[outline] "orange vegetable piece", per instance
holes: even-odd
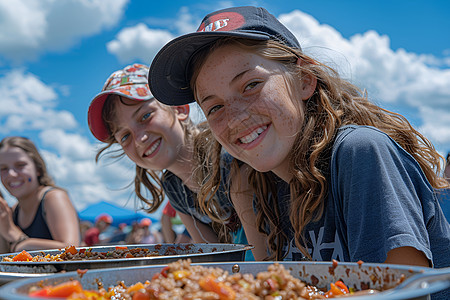
[[[338,280],[339,281],[335,282],[335,285],[339,288],[345,293],[343,294],[349,293],[349,289],[348,288],[342,281]]]
[[[144,289],[145,288],[143,283],[139,282],[127,288],[127,292],[130,293],[137,291],[141,289]]]
[[[48,297],[48,288],[41,288],[43,289],[39,289],[35,291],[29,293],[28,296],[33,297],[39,297],[43,298],[44,297]]]
[[[80,282],[76,280],[72,280],[72,281],[65,282],[55,286],[49,287],[48,288],[48,297],[69,297],[71,294],[76,293],[81,293],[83,289],[81,284]]]
[[[72,281],[65,282],[58,285],[52,286],[48,286],[30,293],[29,294],[30,297],[61,298],[65,298],[70,296],[75,293],[83,293],[82,287],[79,281],[74,280]]]
[[[17,255],[13,257],[13,261],[30,261],[34,258],[26,251],[24,250],[18,254]]]
[[[343,295],[349,293],[347,286],[340,280],[335,283],[330,283],[330,290],[325,293],[324,296],[328,298],[332,298],[336,296]]]
[[[145,292],[137,291],[137,292],[133,294],[132,299],[133,300],[149,300],[151,299],[149,294]]]
[[[218,282],[214,276],[210,275],[204,277],[199,280],[199,284],[201,288],[207,291],[213,292],[219,295],[220,300],[233,300],[236,298],[236,294],[234,290],[229,286],[222,282]]]
[[[78,253],[78,252],[75,247],[76,246],[71,245],[73,246],[66,247],[65,249],[65,253],[70,253],[74,255]]]
[[[116,246],[115,249],[118,250],[127,250],[128,249],[127,246]]]

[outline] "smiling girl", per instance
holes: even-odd
[[[450,266],[450,228],[442,213],[434,189],[447,186],[439,175],[441,158],[430,142],[411,126],[403,116],[376,106],[355,86],[339,77],[335,71],[306,55],[292,33],[263,8],[249,7],[235,7],[211,13],[204,18],[197,32],[178,37],[163,47],[152,62],[149,80],[151,91],[161,102],[171,105],[185,104],[196,100],[204,112],[214,137],[231,155],[253,167],[247,177],[255,195],[256,227],[268,235],[270,249],[276,259],[299,259],[380,262],[440,267]],[[208,188],[218,183],[210,182]],[[247,235],[251,244],[253,236]]]
[[[4,199],[0,197],[0,222],[1,228],[0,233],[5,240],[9,242],[10,252],[24,250],[57,249],[72,245],[78,246],[80,239],[79,223],[76,211],[72,204],[66,191],[56,186],[47,171],[45,163],[32,141],[23,137],[7,137],[0,142],[0,168],[2,184],[10,194],[18,200],[17,204],[11,209]]]
[[[160,103],[150,93],[147,82],[148,67],[140,64],[133,64],[113,73],[107,80],[102,92],[93,99],[88,112],[88,119],[90,128],[95,137],[106,144],[98,153],[96,158],[97,162],[102,154],[113,145],[119,145],[124,154],[136,164],[135,191],[138,198],[145,204],[147,212],[154,212],[161,204],[166,196],[178,213],[194,242],[224,242],[247,243],[237,216],[227,195],[226,185],[231,157],[226,154],[219,155],[218,159],[222,161],[222,168],[219,169],[221,182],[214,196],[209,198],[212,219],[200,209],[197,203],[196,193],[200,190],[199,180],[196,176],[199,166],[195,157],[194,140],[205,130],[199,125],[194,125],[189,116],[189,105],[170,107]],[[149,200],[145,194],[146,189],[153,197]]]

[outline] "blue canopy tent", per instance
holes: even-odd
[[[113,219],[112,226],[117,226],[121,223],[131,224],[135,221],[137,222],[144,218],[149,218],[153,224],[159,223],[159,220],[153,218],[143,212],[139,212],[104,201],[100,201],[87,207],[83,210],[78,213],[79,217],[81,221],[89,221],[94,223],[97,216],[103,213],[109,214]]]

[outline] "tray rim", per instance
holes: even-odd
[[[134,261],[145,260],[157,260],[163,257],[168,259],[177,258],[181,259],[187,256],[198,256],[217,255],[250,250],[254,248],[254,246],[246,244],[233,244],[211,243],[181,243],[177,244],[163,243],[157,244],[130,244],[124,245],[120,244],[91,247],[76,247],[77,250],[84,249],[95,249],[121,247],[126,246],[131,249],[136,248],[147,248],[150,246],[154,247],[159,245],[180,247],[178,246],[201,245],[211,247],[218,246],[216,247],[231,246],[236,246],[236,249],[221,250],[193,253],[170,255],[159,255],[144,257],[125,258],[113,259],[80,260],[55,261],[41,262],[35,262],[31,261],[27,262],[21,261],[14,261],[10,262],[1,260],[5,257],[18,254],[19,252],[0,254],[0,265],[9,266],[7,265],[32,266],[34,265],[39,266],[52,265],[81,264],[98,263],[102,264],[113,263],[118,263],[130,260]],[[65,251],[61,249],[48,249],[44,250],[40,250],[26,251],[32,255],[44,252],[48,254],[49,251],[54,252],[61,252]]]
[[[79,274],[74,270],[69,272],[52,274],[41,276],[38,278],[26,278],[10,282],[0,287],[0,293],[5,292],[7,296],[14,296],[18,299],[33,299],[23,294],[18,295],[11,292],[28,284],[37,283],[37,280],[42,281],[49,279],[57,280],[66,278],[79,278]],[[233,261],[231,262],[207,262],[191,263],[191,265],[201,265],[211,267],[217,267],[224,266],[231,267],[235,265],[246,265],[250,266],[255,265],[268,266],[275,263],[283,265],[288,269],[288,265],[295,265],[299,264],[310,265],[314,265],[333,266],[333,262],[321,261]],[[379,263],[364,263],[360,264],[355,262],[338,262],[337,267],[341,266],[344,267],[349,266],[367,269],[384,267],[384,269],[393,269],[396,271],[407,273],[416,273],[410,276],[419,275],[417,274],[431,271],[433,268],[408,265],[385,264]],[[357,296],[350,298],[353,300],[365,300],[378,298],[382,296],[385,300],[404,299],[409,299],[415,297],[423,297],[436,291],[422,290],[423,291],[412,290],[398,291],[393,294],[391,289],[375,294],[379,297],[367,296]],[[96,269],[87,270],[91,273],[95,273],[91,276],[99,276],[103,273],[114,271],[123,272],[139,269],[144,269],[157,270],[162,268],[168,264],[157,264],[155,265],[150,265],[130,267]]]

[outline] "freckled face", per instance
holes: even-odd
[[[177,161],[180,149],[184,143],[184,131],[176,115],[172,115],[172,111],[165,110],[154,100],[137,102],[129,99],[124,99],[126,105],[117,100],[116,105],[115,122],[117,129],[114,135],[116,140],[122,147],[126,155],[135,163],[140,167],[152,170],[157,170],[170,169]]]
[[[196,90],[196,98],[204,113],[215,137],[231,155],[247,163],[255,169],[263,172],[272,171],[284,177],[288,168],[289,155],[303,120],[303,110],[304,104],[300,93],[292,93],[283,75],[283,71],[278,63],[246,51],[234,45],[226,45],[212,52],[201,68],[195,84]],[[292,99],[293,94],[297,95],[298,99]]]
[[[37,180],[38,174],[34,161],[29,157],[25,151],[17,147],[4,147],[0,152],[0,164],[1,180],[3,185],[11,195],[19,199],[20,198],[25,197],[30,193],[36,190],[39,186],[38,179]]]

